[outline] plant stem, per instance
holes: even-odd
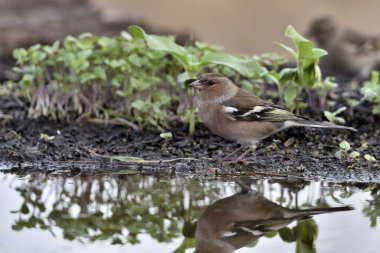
[[[194,134],[195,130],[195,108],[193,102],[193,94],[194,92],[191,88],[188,93],[190,108],[189,107],[190,112],[189,129],[189,135],[190,137]]]

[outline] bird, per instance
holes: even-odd
[[[251,147],[234,161],[241,161],[244,156],[250,152],[250,150],[255,150],[259,141],[276,133],[290,127],[299,127],[330,128],[345,129],[355,131],[357,130],[351,127],[341,126],[325,122],[318,122],[303,116],[298,116],[283,108],[270,102],[261,99],[241,89],[228,78],[218,73],[208,73],[200,75],[197,79],[187,81],[188,85],[194,89],[194,102],[197,107],[203,122],[211,131],[222,138],[243,144],[241,147],[225,157],[224,160],[226,160],[246,146]]]
[[[342,82],[349,81],[353,79],[360,81],[366,80],[370,76],[371,70],[379,69],[380,65],[380,38],[373,36],[367,36],[356,31],[348,29],[339,28],[335,21],[330,16],[323,16],[312,21],[305,36],[315,40],[318,46],[326,50],[329,54],[322,58],[321,57],[320,65],[322,70],[325,75],[332,75],[337,76],[337,81]]]
[[[304,209],[292,209],[283,207],[263,197],[258,196],[258,194],[252,190],[244,190],[234,195],[218,200],[205,209],[199,218],[197,222],[195,234],[196,240],[196,246],[195,253],[231,253],[269,233],[285,227],[294,221],[310,218],[315,215],[343,211],[349,211],[354,209],[350,206]]]

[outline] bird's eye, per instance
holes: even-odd
[[[208,81],[208,83],[210,86],[214,84],[215,82],[213,80],[209,80],[211,81]]]

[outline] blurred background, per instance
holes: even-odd
[[[291,24],[300,32],[305,31],[312,21],[318,17],[327,16],[332,16],[339,26],[358,30],[367,34],[380,35],[378,24],[379,22],[380,1],[376,0],[353,1],[341,0],[290,0],[282,2],[274,0],[184,0],[180,1],[172,0],[152,0],[148,1],[130,0],[14,0],[0,0],[0,43],[2,50],[37,41],[47,42],[67,34],[74,34],[90,31],[103,34],[110,34],[117,33],[129,24],[138,24],[146,26],[150,30],[166,33],[189,34],[200,40],[221,45],[228,51],[232,53],[252,53],[257,54],[272,51],[282,52],[278,46],[271,42],[275,40],[284,41],[284,31],[287,25]]]
[[[267,52],[274,52],[288,54],[272,41],[278,41],[290,45],[290,41],[284,36],[284,31],[287,25],[291,24],[300,32],[304,34],[314,19],[326,16],[332,17],[340,29],[352,29],[366,35],[379,36],[380,32],[378,28],[380,4],[378,0],[353,1],[341,0],[290,0],[286,1],[266,0],[184,0],[180,1],[172,0],[152,0],[148,1],[130,0],[14,0],[0,0],[0,69],[12,62],[11,52],[16,47],[27,47],[36,43],[50,43],[57,39],[61,39],[68,35],[77,35],[84,32],[90,32],[100,35],[109,35],[118,34],[132,24],[136,24],[141,26],[150,33],[166,34],[171,33],[176,34],[179,41],[183,43],[189,38],[223,46],[228,53],[237,53],[260,54]]]

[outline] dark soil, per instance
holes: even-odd
[[[1,120],[0,139],[0,167],[4,172],[25,173],[33,172],[52,173],[64,173],[68,175],[102,173],[116,173],[187,174],[210,178],[220,175],[239,176],[256,176],[280,178],[301,178],[309,180],[326,180],[334,182],[365,182],[380,183],[380,170],[363,158],[353,159],[345,157],[337,158],[334,153],[338,150],[340,141],[346,139],[362,156],[367,153],[380,160],[380,131],[373,127],[379,122],[372,122],[373,125],[355,125],[359,130],[358,132],[296,128],[280,133],[263,141],[255,152],[250,155],[244,163],[230,164],[222,163],[220,159],[240,146],[238,144],[226,141],[214,135],[201,124],[197,125],[197,130],[192,140],[187,137],[187,125],[178,125],[173,128],[173,139],[165,140],[160,137],[158,132],[139,132],[120,126],[107,126],[88,124],[82,125],[63,123],[55,123],[45,119],[33,120],[29,119],[7,119],[3,116]],[[12,99],[5,97],[0,97],[0,113],[13,115],[20,118],[25,110]],[[116,155],[131,156],[143,158],[147,160],[163,160],[151,164],[131,163],[116,161],[106,157]],[[56,137],[49,141],[43,141],[40,137],[41,133]],[[174,158],[195,158],[199,160],[178,160],[171,162],[163,161]]]

